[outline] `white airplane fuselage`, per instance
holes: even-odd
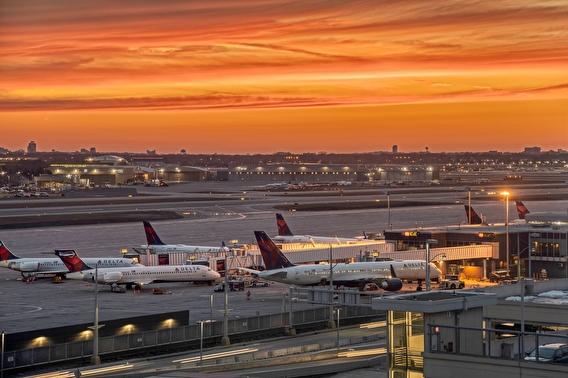
[[[19,271],[25,273],[48,274],[66,274],[68,270],[61,260],[55,255],[54,258],[22,258],[0,261],[0,267]],[[85,263],[92,266],[97,265],[103,268],[126,267],[140,266],[142,265],[129,258],[107,258],[84,258]]]
[[[154,245],[141,245],[139,250],[136,250],[138,253],[143,254],[147,251],[151,253],[163,253],[186,252],[190,253],[197,252],[226,252],[230,249],[226,247],[201,246],[183,245],[184,244],[172,245],[168,244],[160,245],[156,244]]]
[[[391,278],[390,266],[393,266],[396,276],[402,280],[415,281],[420,280],[424,280],[426,276],[426,262],[421,260],[406,260],[400,261],[360,262],[346,264],[342,263],[333,265],[333,282],[339,284],[378,280],[387,278]],[[313,264],[268,270],[256,273],[261,278],[268,280],[289,284],[300,285],[317,285],[323,282],[329,282],[331,278],[329,265]],[[432,263],[430,265],[430,279],[437,279],[442,272]]]
[[[73,279],[94,282],[96,274],[98,283],[105,284],[146,284],[154,282],[193,282],[214,281],[220,278],[220,274],[207,266],[195,265],[181,265],[173,266],[166,265],[162,266],[139,266],[128,268],[101,268],[85,270],[66,274],[68,279]]]
[[[303,235],[277,235],[270,238],[276,243],[301,243],[324,244],[351,244],[359,242],[360,240],[356,238],[350,238],[328,237],[321,236]]]

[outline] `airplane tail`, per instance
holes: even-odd
[[[268,270],[276,269],[294,266],[274,243],[267,234],[263,231],[254,231],[265,266],[267,271]]]
[[[473,208],[467,205],[464,205],[466,214],[468,220],[468,224],[482,224],[483,222],[481,218],[473,209]]]
[[[148,245],[166,245],[161,240],[154,229],[151,225],[149,221],[143,221],[143,223]]]
[[[1,240],[0,242],[0,261],[13,260],[19,259],[19,257],[15,256],[4,244]]]
[[[520,219],[525,219],[526,214],[529,214],[530,212],[522,202],[523,201],[515,201],[518,215],[519,220]]]
[[[92,270],[93,268],[84,263],[82,259],[78,256],[75,250],[55,250],[55,254],[60,258],[69,271],[70,273],[75,272],[87,270]]]
[[[278,230],[278,235],[281,236],[292,236],[294,235],[291,231],[283,217],[280,213],[276,213],[277,224]]]

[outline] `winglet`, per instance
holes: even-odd
[[[143,223],[148,245],[166,245],[161,240],[154,229],[151,225],[149,221],[143,221]]]
[[[266,270],[276,269],[294,266],[274,243],[267,234],[263,231],[254,231],[265,266]]]
[[[519,220],[520,219],[525,219],[526,214],[529,214],[530,212],[522,202],[523,201],[515,201],[518,215]]]
[[[276,214],[278,233],[279,236],[292,236],[294,235],[291,230],[288,226],[282,215],[283,214],[277,213]]]
[[[390,264],[390,269],[392,278],[397,278],[397,276],[395,272],[394,268],[392,264]]]
[[[4,245],[4,244],[1,240],[0,243],[0,261],[12,260],[16,260],[20,258],[16,256]]]
[[[86,270],[90,270],[94,269],[83,262],[83,261],[74,250],[55,250],[55,254],[60,258],[69,271],[70,273],[82,271]]]

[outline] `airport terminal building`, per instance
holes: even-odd
[[[230,165],[226,168],[214,168],[190,166],[168,165],[164,164],[160,157],[154,156],[135,158],[130,162],[120,156],[104,155],[74,163],[51,163],[47,169],[49,173],[35,177],[36,186],[40,188],[54,188],[62,186],[80,186],[84,187],[109,185],[114,186],[152,181],[177,182],[208,181],[212,180],[221,181],[263,183],[346,183],[344,184],[371,182],[395,183],[401,185],[419,182],[434,182],[439,180],[439,168],[434,166],[418,165],[396,165],[364,166],[356,164],[285,163],[238,165]]]
[[[491,279],[493,272],[509,272],[509,277],[528,277],[536,279],[559,278],[568,278],[568,214],[562,213],[526,214],[526,222],[516,222],[508,224],[465,225],[385,231],[385,239],[395,244],[395,252],[382,257],[410,259],[415,251],[423,251],[428,243],[432,249],[430,260],[440,263],[444,273],[462,274],[468,278],[479,279]],[[474,247],[491,246],[491,252]]]

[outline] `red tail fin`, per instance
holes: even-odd
[[[0,241],[0,261],[13,260],[20,259],[12,253],[3,243],[4,242]]]
[[[519,220],[520,219],[525,219],[526,214],[527,214],[531,213],[529,211],[522,202],[523,201],[515,201],[518,215]]]
[[[143,223],[148,245],[166,245],[161,240],[154,229],[151,225],[149,221],[143,221]]]
[[[468,224],[482,224],[483,222],[481,218],[470,206],[466,205],[464,205],[466,214],[468,220]]]
[[[267,234],[263,231],[254,231],[264,263],[267,270],[277,269],[282,268],[294,266],[274,243]]]
[[[75,272],[87,270],[91,270],[94,269],[83,262],[83,261],[77,254],[74,250],[55,250],[55,254],[59,257],[70,272]]]
[[[293,236],[293,234],[287,224],[283,217],[280,213],[276,213],[277,224],[278,230],[278,235],[283,236]]]

